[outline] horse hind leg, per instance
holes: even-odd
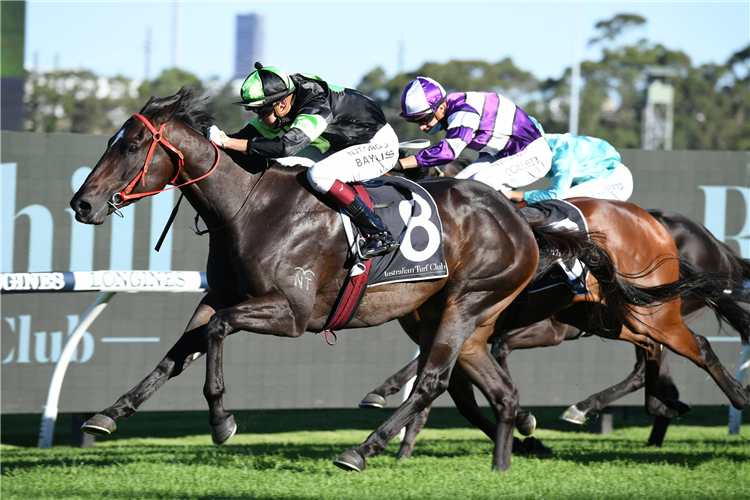
[[[116,403],[95,415],[83,424],[82,430],[90,434],[99,435],[108,435],[116,430],[116,421],[120,418],[127,419],[169,379],[177,376],[195,360],[205,353],[204,327],[215,311],[213,307],[208,304],[208,295],[197,308],[184,333],[152,372],[136,386],[118,399]]]
[[[643,318],[652,321],[651,326],[643,324],[633,325],[633,330],[637,333],[648,337],[655,342],[665,345],[671,350],[689,359],[698,366],[706,370],[726,395],[735,408],[742,409],[750,405],[750,386],[744,388],[722,365],[705,337],[693,333],[684,323],[679,315],[679,311],[674,308],[674,303],[664,305],[661,311],[658,311],[650,316],[644,314]],[[667,321],[669,318],[668,314],[672,314],[672,321]],[[675,321],[674,314],[678,314]]]
[[[690,406],[679,400],[679,392],[669,374],[666,359],[666,354],[661,345],[654,345],[650,342],[649,351],[654,359],[647,359],[645,366],[645,384],[646,410],[648,414],[657,418],[664,418],[668,419],[677,418],[691,410]]]

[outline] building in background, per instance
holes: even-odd
[[[1,40],[2,49],[0,58],[1,70],[0,94],[1,98],[0,108],[1,112],[0,125],[3,130],[23,130],[23,103],[25,78],[23,65],[24,61],[25,29],[25,2],[14,2],[4,1],[0,2]]]
[[[255,62],[262,61],[264,40],[264,17],[259,14],[248,14],[246,15],[238,15],[236,19],[236,48],[235,59],[234,78],[243,80],[253,71]]]
[[[675,68],[651,66],[645,69],[647,82],[646,95],[646,100],[643,114],[642,135],[642,148],[646,150],[672,150],[674,111],[674,89],[671,81],[679,75]]]

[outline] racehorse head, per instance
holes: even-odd
[[[89,224],[102,224],[107,216],[121,208],[137,201],[142,197],[160,192],[168,183],[184,182],[190,178],[182,169],[184,162],[183,153],[172,144],[180,144],[190,137],[202,138],[212,118],[209,112],[210,101],[206,98],[197,97],[192,89],[184,87],[174,95],[163,98],[152,97],[141,110],[126,121],[118,132],[109,139],[107,148],[97,164],[72,199],[70,203],[77,221]]]

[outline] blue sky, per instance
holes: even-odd
[[[266,43],[262,63],[281,67],[288,72],[314,72],[335,84],[354,87],[369,70],[381,66],[390,77],[400,70],[414,70],[427,61],[446,62],[452,59],[473,59],[495,62],[510,56],[517,66],[540,78],[559,77],[572,61],[575,40],[575,2],[552,1],[544,2],[369,2],[359,1],[337,2],[304,1],[294,2],[212,2],[181,1],[181,35],[179,39],[179,66],[205,80],[214,77],[227,82],[233,75],[235,44],[235,15],[255,12],[265,15]],[[27,67],[85,68],[105,77],[119,74],[141,80],[146,72],[145,43],[147,30],[151,31],[151,53],[149,71],[151,79],[174,63],[174,2],[46,1],[27,0],[25,61]],[[621,13],[636,13],[649,21],[623,39],[629,43],[644,38],[687,53],[695,63],[722,62],[750,42],[750,1],[719,2],[584,2],[580,3],[580,31],[577,38],[582,59],[599,59],[601,47],[589,48],[586,42],[596,34],[595,23]]]

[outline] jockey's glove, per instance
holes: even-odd
[[[214,125],[213,125],[206,131],[206,136],[209,140],[215,144],[220,147],[225,147],[226,142],[229,138],[226,133]]]

